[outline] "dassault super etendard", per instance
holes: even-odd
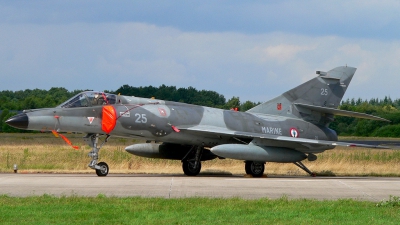
[[[7,124],[20,129],[60,132],[78,132],[86,134],[85,139],[92,149],[89,154],[91,161],[88,166],[96,170],[97,176],[106,176],[110,170],[105,162],[98,162],[99,150],[110,136],[145,139],[147,143],[137,144],[126,147],[126,151],[132,154],[144,157],[181,160],[184,173],[192,177],[200,173],[202,161],[218,158],[230,158],[244,161],[246,173],[256,177],[263,175],[266,162],[293,163],[311,175],[315,175],[301,162],[306,159],[312,161],[317,159],[316,153],[320,153],[338,146],[380,148],[380,146],[339,142],[335,131],[327,127],[334,119],[334,115],[346,116],[384,121],[388,120],[371,115],[337,109],[357,68],[344,66],[335,68],[327,72],[317,71],[316,77],[292,89],[273,99],[244,112],[234,111],[160,100],[124,96],[91,91],[78,94],[64,103],[54,108],[28,110],[7,120]],[[104,136],[104,143],[99,143],[99,136]]]

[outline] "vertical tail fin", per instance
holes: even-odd
[[[293,103],[297,103],[317,106],[331,108],[337,108],[341,101],[356,70],[356,68],[344,66],[340,67],[337,67],[327,72],[317,71],[318,76],[292,89],[273,99],[248,110],[248,112],[255,113],[278,115],[301,118],[306,119],[302,112],[303,110],[299,110]],[[311,112],[307,113],[311,115]]]

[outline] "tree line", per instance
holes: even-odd
[[[392,123],[339,116],[335,117],[335,121],[330,124],[330,128],[335,130],[339,135],[346,136],[365,136],[388,137],[400,137],[400,99],[392,100],[389,96],[382,99],[373,98],[369,100],[355,99],[349,99],[342,101],[339,107],[339,109],[370,114],[388,119]],[[162,85],[158,87],[151,86],[139,87],[124,85],[114,91],[103,91],[108,93],[149,98],[154,97],[158,99],[212,107],[224,109],[233,109],[237,108],[240,111],[246,111],[261,103],[259,102],[245,101],[241,102],[239,97],[233,97],[227,101],[223,95],[214,91],[204,90],[198,90],[194,87],[180,88],[173,86]],[[0,91],[0,130],[3,132],[28,132],[12,128],[3,122],[24,109],[31,109],[53,107],[59,105],[75,95],[86,90],[80,90],[68,91],[67,89],[59,87],[55,87],[48,90],[36,89],[32,90],[28,89],[19,91]]]
[[[103,91],[107,93],[148,98],[154,97],[158,99],[212,107],[224,109],[228,109],[237,108],[238,110],[245,111],[259,104],[254,102],[248,101],[241,103],[238,97],[233,97],[227,101],[224,96],[214,91],[204,90],[198,90],[194,87],[182,88],[178,88],[174,86],[170,86],[162,85],[158,87],[151,86],[141,87],[135,87],[127,85],[124,85],[114,91]],[[59,105],[80,92],[89,90],[80,90],[68,91],[67,89],[59,87],[55,87],[48,90],[37,89],[31,90],[29,89],[17,91],[0,91],[0,131],[5,132],[26,132],[11,127],[4,123],[10,117],[25,109],[31,109],[55,107]]]
[[[384,99],[373,98],[369,100],[362,100],[361,98],[355,99],[348,99],[341,102],[340,109],[344,110],[370,114],[390,120],[391,123],[386,122],[348,117],[336,116],[335,121],[330,124],[330,128],[336,130],[339,135],[346,136],[383,137],[400,137],[400,99],[393,100],[389,97],[385,97]]]

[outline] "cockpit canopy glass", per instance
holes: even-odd
[[[88,91],[76,95],[70,99],[58,106],[60,108],[67,108],[86,107],[104,105],[115,104],[116,102],[116,95],[106,93],[102,92]]]

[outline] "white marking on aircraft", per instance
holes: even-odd
[[[261,127],[262,133],[268,134],[281,135],[282,135],[282,133],[281,128],[271,127]]]

